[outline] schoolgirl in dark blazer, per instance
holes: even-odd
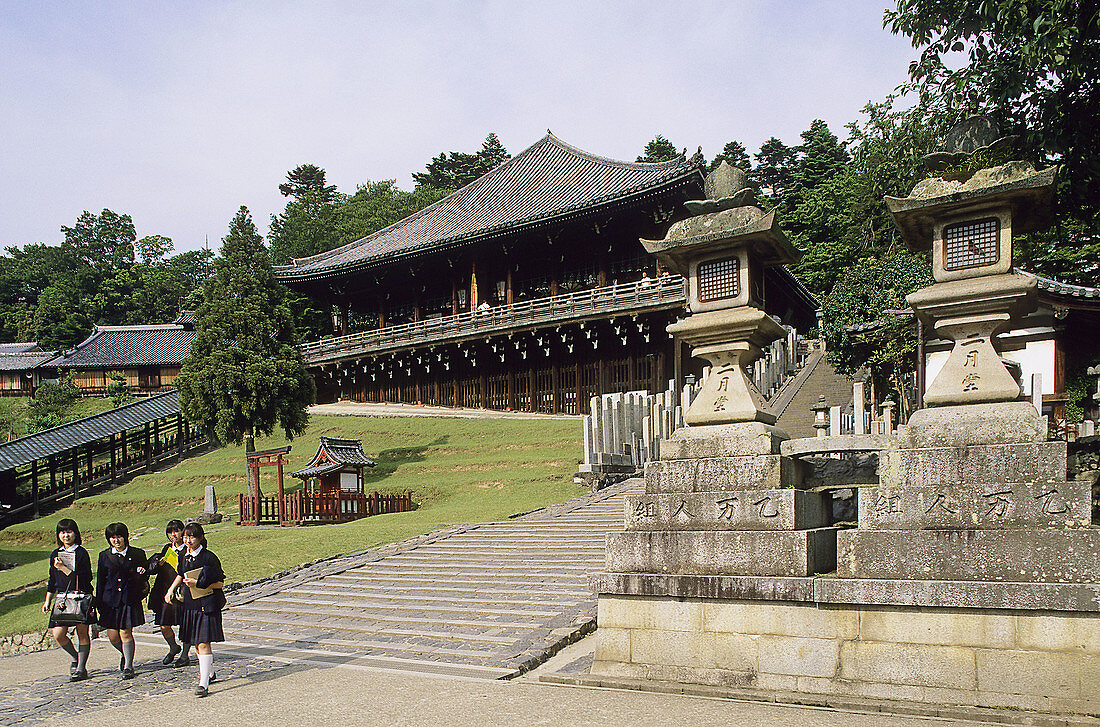
[[[160,628],[162,635],[169,647],[169,651],[162,661],[163,665],[171,665],[178,654],[181,667],[188,663],[189,644],[182,648],[177,642],[172,627],[178,624],[177,603],[172,599],[165,599],[169,586],[177,574],[176,567],[186,550],[183,540],[183,522],[177,519],[169,521],[166,526],[166,535],[169,540],[154,557],[150,558],[148,570],[156,575],[149,594],[148,605],[154,616],[154,621]]]
[[[43,613],[51,614],[49,624],[53,638],[71,658],[70,681],[79,681],[87,678],[86,666],[91,644],[89,625],[95,621],[95,611],[90,612],[87,623],[75,625],[78,647],[74,647],[66,625],[55,624],[53,615],[52,602],[56,594],[75,591],[93,595],[91,562],[88,552],[80,545],[82,541],[79,529],[74,520],[66,518],[58,521],[56,533],[58,546],[51,554],[46,596],[42,608]],[[60,555],[63,551],[73,554],[74,569],[68,575],[61,570],[64,563]]]
[[[226,602],[223,590],[225,576],[218,557],[209,550],[202,525],[190,522],[184,529],[184,540],[186,551],[177,568],[178,574],[165,597],[166,601],[170,598],[172,590],[181,584],[186,586],[183,590],[183,601],[179,609],[180,635],[181,641],[195,645],[199,663],[199,683],[195,691],[196,696],[206,697],[213,669],[213,655],[211,643],[224,641],[221,612]],[[190,587],[201,589],[213,589],[212,593],[197,598],[191,594]],[[194,577],[187,574],[198,570]]]
[[[132,629],[145,623],[143,601],[148,580],[147,571],[147,558],[144,551],[129,544],[127,527],[122,523],[111,523],[105,530],[105,536],[110,546],[100,553],[97,571],[97,606],[100,626],[104,628],[111,643],[121,653],[120,668],[123,680],[134,678],[133,661],[135,647],[132,634]]]

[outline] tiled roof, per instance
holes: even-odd
[[[117,367],[151,365],[179,365],[187,355],[196,332],[175,324],[115,326],[99,326],[94,329],[92,335],[72,350],[60,355],[48,362],[48,366],[66,369]]]
[[[13,343],[0,343],[0,354],[21,353],[33,352],[41,350],[36,342],[15,342]]]
[[[0,471],[6,471],[53,454],[58,454],[79,445],[146,424],[154,420],[180,413],[178,391],[170,391],[114,409],[87,417],[11,441],[0,445]]]
[[[362,450],[361,439],[351,439],[327,437],[321,436],[317,451],[307,466],[301,470],[289,474],[295,477],[311,477],[340,469],[345,465],[359,465],[373,467],[376,463],[367,457]],[[339,464],[333,464],[321,461],[323,453]]]
[[[301,470],[290,473],[290,476],[305,479],[315,477],[342,469],[344,465],[340,464],[329,463],[320,465],[307,467]]]
[[[54,352],[48,352],[10,353],[0,350],[0,372],[7,371],[23,371],[32,369],[55,357]]]
[[[1032,273],[1016,268],[1015,272],[1032,277],[1036,279],[1040,290],[1060,297],[1064,296],[1070,298],[1100,300],[1100,288],[1069,284],[1036,275]]]
[[[690,180],[702,184],[702,167],[681,157],[664,163],[630,163],[599,157],[570,146],[549,133],[532,146],[456,192],[390,226],[347,245],[275,268],[282,281],[303,280],[369,267],[384,258],[410,255],[419,251],[450,246],[501,233],[509,229],[595,208],[601,205]]]

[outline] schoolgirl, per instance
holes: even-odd
[[[70,681],[80,681],[87,678],[87,661],[91,646],[89,625],[95,621],[95,609],[89,610],[85,623],[75,624],[78,645],[75,649],[68,633],[68,626],[56,623],[52,603],[56,594],[79,592],[92,596],[92,573],[89,553],[81,546],[82,538],[75,520],[64,518],[57,523],[56,534],[58,546],[50,555],[50,565],[46,596],[42,608],[43,613],[51,614],[49,624],[53,638],[62,649],[71,657]]]
[[[218,558],[208,549],[203,527],[197,523],[189,523],[184,528],[184,540],[186,551],[177,568],[178,574],[164,598],[167,603],[176,587],[183,584],[183,601],[179,610],[180,640],[187,644],[195,644],[199,665],[199,683],[195,691],[196,696],[206,698],[213,671],[213,660],[212,643],[224,641],[221,612],[226,602],[223,590],[225,576]],[[210,593],[197,596],[191,592],[191,587],[204,590],[212,589]]]
[[[183,523],[179,520],[170,520],[165,527],[168,540],[159,553],[149,560],[148,572],[156,574],[147,603],[154,616],[154,623],[159,626],[163,637],[168,645],[169,651],[162,661],[164,665],[186,666],[189,662],[188,653],[191,645],[185,643],[182,649],[176,639],[173,629],[173,625],[178,625],[177,602],[173,599],[165,599],[170,584],[177,575],[177,567],[186,547],[183,543]]]
[[[97,568],[97,604],[100,626],[105,629],[110,643],[121,653],[120,666],[123,679],[132,679],[134,675],[133,663],[135,648],[132,629],[145,623],[142,601],[148,583],[146,555],[144,551],[129,544],[127,526],[122,523],[112,523],[105,528],[105,536],[109,546],[100,553]]]

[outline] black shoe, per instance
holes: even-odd
[[[200,697],[200,698],[208,696],[208,691],[207,687],[197,686],[194,693],[196,697]]]
[[[176,657],[182,650],[178,645],[172,647],[168,653],[162,661],[163,665],[167,666],[171,666]]]
[[[132,679],[136,676],[133,668],[125,668],[122,673],[122,680],[128,680]]]
[[[88,679],[88,674],[86,670],[76,670],[70,677],[70,682],[75,682],[84,680]]]
[[[182,655],[173,662],[172,663],[172,667],[176,668],[185,667],[189,666],[191,662],[188,656],[185,654]]]

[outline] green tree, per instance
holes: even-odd
[[[823,330],[829,362],[841,373],[850,374],[865,366],[869,369],[877,387],[894,391],[897,396],[902,421],[907,419],[910,395],[907,376],[914,370],[917,340],[912,319],[888,312],[907,308],[906,295],[933,282],[928,258],[925,254],[900,251],[877,259],[865,260],[844,270],[828,295],[822,299]],[[866,330],[854,331],[850,327],[871,322],[879,324]]]
[[[844,169],[851,159],[844,146],[823,120],[817,119],[812,122],[810,128],[800,133],[803,143],[796,148],[798,156],[792,176],[793,185],[800,193],[809,190],[830,179]]]
[[[791,187],[797,151],[789,147],[776,137],[771,137],[762,144],[759,152],[755,154],[756,166],[749,176],[753,184],[760,189],[768,202],[773,205],[779,204]]]
[[[159,235],[152,235],[141,238],[134,243],[135,253],[142,264],[150,266],[162,263],[173,249],[174,245],[170,238]]]
[[[427,164],[425,172],[418,172],[411,174],[417,189],[428,187],[443,190],[455,190],[465,186],[481,177],[504,161],[511,157],[494,132],[490,133],[482,144],[482,148],[477,153],[451,152],[444,152],[434,158]]]
[[[28,433],[33,433],[59,425],[66,421],[66,414],[75,401],[79,394],[79,390],[74,381],[73,372],[68,372],[59,379],[56,383],[47,381],[41,384],[28,404],[29,414],[27,422]]]
[[[722,151],[712,160],[708,166],[708,171],[712,171],[718,167],[723,160],[732,166],[740,169],[749,174],[752,168],[752,164],[751,159],[744,145],[737,141],[730,141],[724,147]]]
[[[204,302],[196,312],[196,336],[176,382],[184,415],[218,441],[238,443],[246,436],[271,435],[277,424],[288,438],[303,433],[308,422],[308,408],[315,398],[315,386],[302,361],[291,312],[285,301],[285,289],[276,281],[268,253],[246,207],[242,206],[232,221],[204,291]]]
[[[636,162],[643,163],[657,163],[670,161],[681,155],[672,143],[662,135],[658,134],[654,139],[649,142],[644,148],[643,155],[636,158]]]
[[[268,240],[274,264],[287,264],[291,259],[307,257],[338,247],[340,243],[335,214],[335,206],[341,198],[334,185],[326,185],[325,170],[311,164],[303,164],[287,173],[287,181],[279,186],[280,193],[289,198],[284,212],[271,217]]]
[[[116,408],[132,402],[134,398],[126,382],[126,378],[122,372],[115,371],[109,373],[107,377],[109,381],[105,388],[107,397],[111,400],[112,407]]]

